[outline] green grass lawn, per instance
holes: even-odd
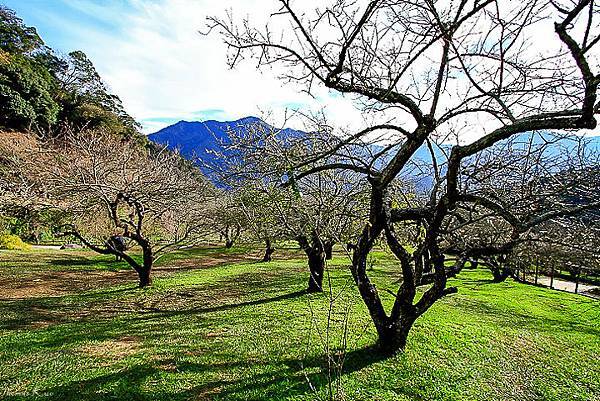
[[[459,287],[459,293],[441,300],[415,324],[405,352],[388,359],[380,359],[370,346],[376,342],[376,335],[346,267],[348,260],[340,255],[328,267],[332,293],[306,295],[307,268],[300,254],[266,264],[241,259],[249,249],[189,249],[161,259],[151,289],[136,290],[135,274],[106,258],[83,251],[0,252],[0,400],[325,400],[332,388],[340,399],[355,400],[600,400],[600,302],[585,297],[514,283],[492,284],[486,270],[465,271],[450,283]],[[64,286],[48,296],[41,291],[21,300],[2,296],[2,285],[20,285],[51,271],[55,284]],[[388,254],[374,253],[372,275],[380,289],[397,289],[398,270]],[[99,273],[113,274],[111,280],[97,281],[97,285],[68,287],[73,280],[97,279]],[[326,349],[336,360],[343,359],[342,374],[327,365]],[[209,259],[229,258],[230,263],[202,264]],[[393,297],[380,291],[389,305]]]

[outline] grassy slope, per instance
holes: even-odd
[[[172,400],[205,399],[249,400],[282,399],[305,400],[326,396],[327,388],[324,342],[334,347],[342,341],[345,311],[349,310],[348,346],[341,380],[346,400],[599,400],[600,396],[600,302],[582,297],[514,283],[491,284],[485,271],[466,271],[454,283],[460,292],[437,303],[414,327],[405,353],[382,361],[368,348],[376,340],[366,312],[353,287],[343,257],[336,258],[330,268],[332,288],[339,296],[333,305],[329,341],[325,340],[329,299],[326,294],[304,295],[306,276],[303,260],[276,261],[270,264],[238,263],[201,269],[189,269],[158,276],[151,290],[132,289],[132,282],[90,290],[75,295],[0,302],[0,399],[13,400]],[[14,267],[36,267],[48,263],[56,267],[57,253],[22,254],[14,252],[0,254],[0,276],[25,274]],[[373,276],[381,288],[396,289],[394,265],[387,255],[378,252]],[[78,251],[75,264],[60,268],[81,271],[105,267],[109,260]],[[182,262],[191,256],[202,258],[214,252],[203,250],[184,252],[161,262],[165,264]],[[391,295],[383,295],[389,304]]]

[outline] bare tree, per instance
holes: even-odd
[[[556,242],[558,232],[563,231],[563,241],[570,241],[574,246],[580,241],[569,233],[577,225],[577,220],[583,218],[591,223],[593,214],[581,216],[577,219],[570,217],[544,219],[545,223],[530,227],[519,236],[514,235],[512,221],[526,220],[543,211],[567,211],[580,212],[595,205],[599,198],[597,189],[600,177],[598,173],[599,157],[597,148],[588,146],[588,138],[548,133],[515,136],[505,141],[499,142],[472,158],[463,166],[461,180],[461,192],[480,198],[479,202],[459,203],[445,221],[442,230],[442,251],[447,254],[453,254],[466,259],[479,261],[491,270],[495,281],[503,281],[513,273],[510,261],[515,259],[514,247],[521,249],[518,253],[522,258],[524,248],[538,247],[548,241]],[[496,244],[505,244],[503,251],[487,254]],[[583,230],[581,239],[593,237],[593,230]],[[461,266],[455,266],[448,273],[457,274]]]
[[[585,216],[557,219],[544,223],[531,235],[531,239],[517,246],[513,252],[516,257],[509,259],[507,269],[514,271],[523,266],[533,266],[538,275],[554,277],[560,277],[577,282],[584,281],[586,277],[597,280],[600,275],[600,229],[596,223]]]
[[[246,218],[240,200],[238,199],[239,195],[233,192],[222,190],[217,194],[218,203],[214,209],[214,213],[212,217],[212,224],[216,232],[225,242],[226,249],[232,248],[247,226]]]
[[[510,240],[478,251],[482,255],[502,254],[516,240],[544,221],[597,206],[597,202],[579,206],[554,208],[548,204],[528,216],[515,216],[494,200],[470,192],[461,183],[463,169],[473,157],[498,142],[524,132],[547,130],[577,131],[596,127],[598,69],[595,54],[598,41],[597,6],[592,0],[511,3],[498,1],[418,2],[391,0],[373,0],[364,5],[358,2],[338,0],[311,13],[300,12],[289,0],[280,0],[280,9],[272,14],[273,21],[264,28],[255,28],[248,20],[238,25],[233,19],[210,18],[210,27],[220,32],[230,50],[229,62],[232,67],[248,56],[255,58],[261,66],[277,66],[281,68],[283,78],[298,85],[310,94],[317,85],[351,96],[363,110],[368,126],[355,132],[337,132],[339,141],[323,143],[315,149],[313,157],[290,158],[281,162],[292,167],[295,182],[327,169],[346,169],[366,176],[370,191],[370,217],[358,237],[354,250],[351,272],[377,331],[382,352],[393,353],[404,348],[412,324],[440,298],[457,291],[456,287],[448,287],[442,233],[445,223],[460,205],[484,205],[511,226]],[[429,148],[436,163],[435,147],[447,142],[447,162],[444,168],[436,167],[435,187],[425,205],[391,204],[389,189],[422,147]],[[377,239],[383,236],[399,262],[404,277],[389,315],[367,271],[367,258]],[[421,226],[424,233],[413,253],[402,243],[396,227],[407,222]],[[325,164],[317,162],[333,155],[347,156],[346,148],[375,142],[380,144],[379,151],[365,150],[361,156]],[[418,298],[417,291],[425,271],[431,271],[431,286]],[[281,34],[275,29],[283,18],[288,28]]]
[[[323,292],[323,281],[327,259],[331,259],[334,244],[347,243],[353,229],[365,220],[366,205],[360,191],[362,187],[355,174],[349,172],[328,170],[321,172],[299,182],[293,187],[288,187],[288,196],[292,195],[291,202],[285,208],[280,205],[279,214],[289,236],[294,236],[299,245],[307,256],[310,275],[308,286],[308,292]]]
[[[245,181],[238,183],[236,199],[247,223],[248,230],[252,237],[256,240],[264,243],[264,252],[261,262],[272,262],[272,255],[276,252],[275,243],[276,241],[284,238],[281,229],[277,222],[275,213],[273,212],[272,201],[276,195],[269,191],[269,188],[263,188],[259,189],[252,186],[250,181]]]
[[[34,136],[18,132],[0,132],[0,219],[4,225],[3,229],[17,232],[25,240],[39,243],[43,234],[50,234],[53,226],[59,224],[65,220],[67,216],[63,212],[50,208],[42,202],[44,193],[39,186],[27,179],[25,165],[22,161],[23,155],[26,150],[36,146],[36,140]],[[44,159],[38,159],[37,163],[44,163]]]
[[[23,161],[28,179],[44,190],[44,204],[69,212],[72,219],[71,223],[59,228],[63,235],[72,235],[95,252],[114,255],[126,261],[138,274],[140,287],[151,285],[151,269],[157,258],[174,247],[191,240],[208,226],[207,217],[211,191],[211,187],[194,166],[164,149],[146,149],[138,144],[122,140],[100,132],[80,134],[53,144],[43,144],[40,148],[29,151]],[[141,263],[117,242],[122,242],[121,237],[132,242],[142,250]]]
[[[36,146],[36,139],[25,134],[9,132],[0,132],[0,210],[5,211],[18,205],[22,207],[33,207],[40,196],[40,191],[34,184],[26,179],[24,166],[22,162],[22,155],[26,150]]]
[[[334,244],[347,242],[350,233],[366,219],[366,198],[360,182],[361,177],[351,171],[327,169],[297,182],[290,182],[293,178],[290,171],[278,163],[292,154],[301,158],[320,138],[312,134],[280,130],[262,123],[248,125],[245,129],[230,133],[230,143],[226,145],[219,165],[221,180],[245,195],[241,200],[249,225],[254,226],[256,232],[271,232],[270,236],[295,241],[306,254],[310,273],[308,287],[309,292],[323,292],[323,281],[327,259],[331,259]],[[265,259],[270,257],[268,244]],[[282,186],[283,181],[290,185]]]

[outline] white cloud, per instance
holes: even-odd
[[[286,84],[277,78],[277,72],[268,69],[258,70],[252,61],[243,63],[233,71],[227,68],[226,61],[226,48],[218,34],[203,36],[197,31],[206,29],[206,17],[212,15],[224,15],[226,9],[232,9],[237,17],[249,16],[253,21],[264,22],[272,12],[277,10],[276,3],[256,0],[191,1],[179,0],[165,0],[154,2],[134,0],[131,7],[125,10],[116,3],[107,3],[106,7],[95,7],[94,12],[98,18],[112,18],[111,23],[118,26],[113,32],[102,27],[81,26],[69,20],[69,34],[80,38],[82,45],[113,92],[120,96],[128,112],[144,125],[144,132],[153,132],[175,120],[184,119],[193,120],[209,118],[211,113],[198,113],[204,110],[221,110],[220,119],[231,119],[260,114],[260,110],[272,110],[276,115],[288,105],[299,105],[315,110],[325,105],[332,118],[344,123],[360,122],[360,113],[354,109],[348,99],[330,97],[325,89],[317,90],[321,103],[301,92],[298,87]],[[312,4],[302,3],[308,7]]]

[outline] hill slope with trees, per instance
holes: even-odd
[[[119,97],[110,92],[93,65],[84,52],[74,51],[62,56],[46,45],[34,27],[27,26],[12,10],[0,5],[0,128],[31,132],[44,137],[57,137],[70,130],[102,128],[129,138],[136,137],[143,141],[143,137],[138,131],[139,125],[125,110]]]

